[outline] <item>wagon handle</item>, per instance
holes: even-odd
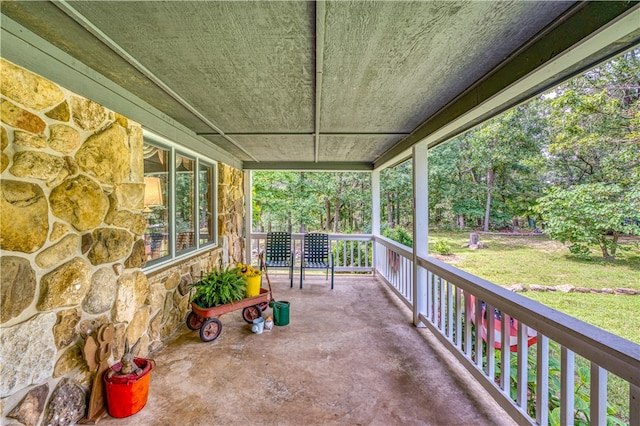
[[[268,285],[269,289],[270,300],[268,301],[273,301],[274,299],[271,286],[270,280],[268,274],[266,265],[263,258],[263,254],[261,251],[258,256],[260,269],[264,270],[264,274],[267,280]]]

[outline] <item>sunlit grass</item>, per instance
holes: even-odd
[[[508,287],[514,284],[555,286],[564,284],[595,289],[624,287],[640,290],[640,248],[632,242],[627,246],[631,249],[622,253],[619,259],[614,262],[609,262],[599,259],[596,252],[591,261],[575,259],[565,246],[544,236],[506,236],[490,234],[480,234],[480,241],[488,245],[488,249],[472,250],[460,247],[469,240],[469,233],[443,232],[436,231],[429,234],[429,241],[444,240],[452,247],[453,255],[440,258],[461,269],[499,285]],[[520,293],[553,308],[632,341],[640,344],[640,295],[631,296],[600,294],[565,293],[557,292],[526,292]]]
[[[618,335],[624,338],[640,344],[640,296],[630,296],[598,294],[563,293],[557,292],[528,292],[522,294],[560,311]]]

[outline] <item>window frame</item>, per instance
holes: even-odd
[[[168,218],[167,230],[169,235],[169,246],[168,255],[148,261],[142,269],[145,273],[151,272],[173,264],[180,260],[205,251],[218,247],[218,236],[217,228],[219,212],[217,199],[218,191],[218,162],[147,130],[143,128],[143,143],[169,151],[168,191],[168,206],[167,210]],[[193,207],[194,221],[194,246],[177,252],[176,208],[176,188],[177,174],[175,161],[178,155],[194,161],[194,170],[193,174],[194,182]],[[200,166],[206,166],[211,168],[211,217],[209,226],[211,227],[212,239],[204,243],[200,243],[200,198],[198,192],[200,185]]]

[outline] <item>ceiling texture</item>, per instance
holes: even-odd
[[[213,144],[239,160],[246,169],[277,168],[371,169],[400,159],[416,143],[430,137],[430,147],[610,56],[635,46],[640,41],[640,18],[638,2],[598,2],[498,0],[466,1],[218,1],[2,1],[1,13],[190,130],[205,143]],[[598,42],[595,37],[615,24],[619,31]],[[592,47],[584,48],[585,40],[595,39]]]

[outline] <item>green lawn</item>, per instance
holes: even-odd
[[[533,236],[529,237],[480,234],[480,241],[488,245],[488,249],[472,250],[460,247],[469,240],[469,233],[431,231],[429,237],[430,245],[439,240],[446,241],[454,253],[449,256],[437,256],[443,261],[502,286],[517,284],[529,285],[534,284],[553,286],[568,284],[578,287],[597,288],[615,288],[622,287],[640,290],[640,247],[636,241],[625,241],[631,250],[623,253],[616,262],[607,262],[598,258],[595,253],[592,261],[575,259],[565,246],[544,236]],[[525,292],[521,294],[637,343],[640,343],[640,295],[632,296],[551,292]]]

